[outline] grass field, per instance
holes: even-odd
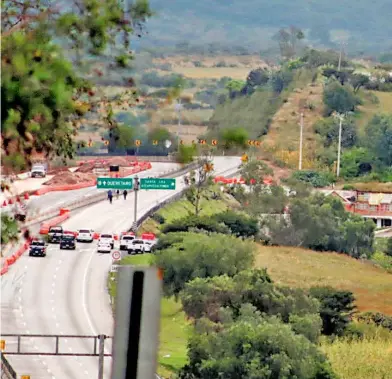
[[[229,77],[233,79],[245,80],[250,71],[250,68],[236,67],[174,67],[173,72],[184,75],[186,77],[194,79],[218,79],[224,77]]]
[[[256,262],[257,267],[266,267],[275,282],[294,287],[307,287],[319,285],[329,285],[333,287],[352,291],[356,297],[356,304],[360,311],[378,311],[392,316],[392,275],[368,262],[362,262],[341,254],[331,253],[320,253],[304,249],[289,247],[268,247],[260,246]]]
[[[392,376],[392,333],[383,328],[376,328],[376,333],[361,340],[348,340],[344,338],[340,338],[331,343],[325,340],[321,345],[321,349],[326,353],[334,369],[339,375],[340,379],[390,379]]]
[[[370,101],[364,101],[363,105],[359,106],[359,110],[361,111],[361,116],[358,120],[358,126],[362,129],[370,120],[375,114],[380,113],[390,113],[392,109],[392,93],[388,92],[382,92],[370,91],[370,93],[377,97],[380,103],[375,104]]]

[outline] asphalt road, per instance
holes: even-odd
[[[113,334],[113,321],[106,286],[106,278],[112,261],[110,254],[97,254],[95,241],[91,244],[79,244],[76,251],[59,250],[57,245],[50,245],[47,258],[40,258],[23,256],[1,280],[2,291],[1,308],[1,331],[9,333],[79,335]],[[93,357],[8,356],[10,362],[19,374],[30,374],[32,379],[95,379],[98,374],[98,359]],[[105,201],[79,211],[63,224],[65,228],[71,230],[82,228],[91,228],[98,232],[108,232],[119,233],[127,230],[133,225],[133,194],[125,201],[121,198],[110,204]],[[184,187],[183,179],[178,177],[176,191],[140,190],[139,195],[138,217],[143,214],[156,204],[166,199]],[[72,340],[68,337],[66,341],[60,343],[60,350],[76,353],[91,352],[93,344],[82,340]],[[26,338],[23,348],[44,352],[54,351],[54,341]],[[215,170],[217,174],[236,169],[240,163],[239,158],[224,157],[215,159]],[[111,358],[105,358],[105,379],[110,378]],[[6,350],[16,348],[15,343],[10,343]],[[111,352],[111,345],[108,341],[106,351]]]
[[[44,195],[38,196],[32,196],[28,203],[29,212],[44,212],[58,208],[68,203],[95,195],[104,190],[99,190],[94,187],[89,187],[87,188],[69,191],[50,192]],[[157,175],[173,170],[179,167],[179,165],[175,163],[163,163],[153,162],[150,170],[143,171],[137,174],[140,177],[145,177]],[[129,177],[135,176],[133,175]]]

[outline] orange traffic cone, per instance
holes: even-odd
[[[7,203],[4,199],[3,206],[4,207],[8,206],[7,205]]]
[[[11,197],[8,201],[8,204],[11,205],[13,204],[12,198]]]
[[[26,192],[24,195],[24,199],[27,200],[29,199],[29,194]]]
[[[16,199],[16,201],[20,203],[21,200],[19,196],[17,196]]]

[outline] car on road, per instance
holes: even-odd
[[[114,238],[113,234],[101,234],[99,240],[98,239],[98,244],[101,243],[109,243],[112,250],[114,247]]]
[[[46,167],[42,164],[35,164],[32,166],[31,175],[32,178],[39,177],[45,178],[47,173],[47,171]]]
[[[97,252],[100,253],[110,253],[112,249],[112,245],[109,242],[105,241],[98,241],[97,248]]]
[[[134,239],[135,239],[135,236],[131,235],[122,235],[120,241],[120,251],[127,250],[129,249],[129,247]]]
[[[39,240],[35,240],[31,242],[29,250],[29,256],[35,256],[44,257],[46,256],[46,252],[47,244],[46,245],[45,241]]]
[[[63,234],[63,228],[60,226],[52,226],[54,227],[50,227],[48,233],[48,242],[51,243],[59,243]]]
[[[77,242],[93,242],[94,238],[94,231],[90,229],[80,229],[77,234],[77,239],[76,237]]]
[[[154,248],[156,244],[156,241],[150,240],[144,240],[144,251],[145,253],[149,253],[153,252]]]
[[[60,249],[70,249],[75,250],[76,248],[76,239],[74,235],[72,234],[63,234],[60,241]]]
[[[144,253],[145,249],[145,244],[143,240],[139,239],[134,239],[130,244],[128,247],[128,254],[135,254]]]

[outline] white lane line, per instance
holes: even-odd
[[[91,263],[92,260],[96,250],[92,250],[84,272],[82,286],[82,297],[83,309],[88,323],[91,331],[93,335],[98,335],[98,333],[95,329],[92,323],[90,315],[87,308],[87,279],[88,273]]]
[[[52,295],[54,295],[55,294],[55,290],[53,288],[52,290]]]
[[[52,283],[52,287],[55,287],[55,284],[57,283],[53,282]]]

